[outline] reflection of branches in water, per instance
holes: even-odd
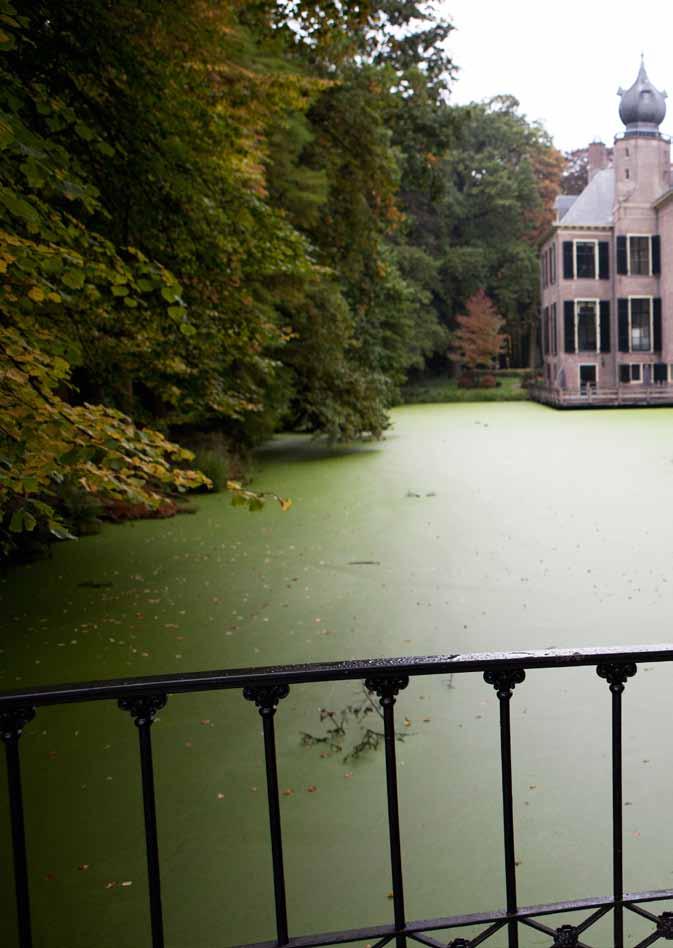
[[[365,752],[378,749],[385,736],[383,728],[383,712],[372,696],[363,685],[361,701],[347,705],[338,712],[321,708],[319,714],[319,721],[323,728],[323,734],[314,734],[301,731],[301,739],[304,746],[326,745],[332,752],[338,753],[343,752],[349,736],[349,731],[353,726],[358,729],[358,737],[343,758],[344,762],[357,758]],[[403,741],[410,733],[395,731],[396,741]]]

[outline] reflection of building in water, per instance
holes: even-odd
[[[587,400],[609,404],[649,401],[673,401],[673,180],[670,157],[670,142],[658,129],[666,114],[666,93],[654,88],[642,63],[636,81],[627,91],[619,90],[619,113],[626,130],[615,138],[612,162],[605,144],[596,141],[589,146],[589,183],[580,195],[556,198],[556,219],[541,247],[541,342],[544,382],[533,389],[534,397],[557,404],[584,404]]]

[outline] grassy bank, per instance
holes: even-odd
[[[444,376],[427,377],[404,387],[401,392],[401,403],[403,404],[510,401],[518,401],[527,400],[528,396],[526,390],[522,386],[522,381],[525,375],[524,371],[518,372],[509,369],[506,373],[497,373],[498,384],[496,388],[460,388],[455,379],[449,379]]]

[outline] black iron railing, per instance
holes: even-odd
[[[652,923],[652,933],[629,948],[646,948],[660,940],[673,940],[673,912],[652,913],[642,905],[673,899],[673,889],[624,894],[622,839],[622,694],[628,679],[636,673],[638,662],[673,662],[673,645],[477,654],[300,665],[105,681],[30,689],[0,694],[0,731],[6,750],[19,940],[19,948],[32,948],[29,883],[21,783],[19,743],[22,730],[41,706],[115,699],[121,709],[130,713],[138,730],[148,870],[152,948],[163,948],[164,939],[151,735],[152,720],[172,694],[238,689],[254,704],[262,717],[276,916],[276,940],[251,944],[247,948],[307,948],[367,941],[375,948],[394,943],[397,948],[406,948],[410,943],[445,948],[431,933],[478,926],[483,930],[472,938],[454,937],[448,948],[475,948],[501,933],[500,945],[518,948],[520,926],[530,927],[548,936],[550,948],[587,948],[583,934],[608,913],[613,913],[613,948],[624,948],[624,910],[630,911]],[[360,679],[379,698],[383,712],[388,816],[394,919],[388,924],[345,931],[296,936],[289,934],[286,901],[274,724],[276,708],[294,685]],[[406,919],[398,800],[394,708],[398,693],[407,687],[412,677],[478,672],[495,690],[499,704],[506,909],[499,911],[412,921]],[[612,707],[612,848],[613,890],[610,896],[524,907],[518,906],[513,811],[510,703],[515,687],[525,681],[526,670],[593,666],[610,687]],[[589,913],[582,923],[552,928],[540,921],[543,917],[580,911]]]

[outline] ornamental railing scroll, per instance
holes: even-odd
[[[550,948],[590,948],[584,937],[600,919],[612,915],[611,948],[646,948],[660,941],[673,941],[673,912],[648,909],[673,898],[673,889],[633,893],[623,892],[622,757],[622,700],[629,681],[637,671],[638,663],[673,662],[673,645],[454,655],[273,667],[91,682],[0,693],[0,733],[6,753],[18,938],[17,948],[33,948],[29,877],[29,850],[25,834],[19,739],[24,728],[47,705],[113,700],[130,716],[138,731],[142,784],[152,948],[165,948],[151,733],[152,723],[171,695],[236,689],[255,706],[262,720],[276,932],[274,940],[247,944],[242,948],[310,948],[367,941],[373,948],[394,944],[396,948],[411,948],[411,943],[440,948],[474,948],[487,942],[494,948],[518,948],[521,929],[530,928],[544,935]],[[291,688],[308,683],[362,680],[368,690],[379,698],[383,714],[385,757],[385,796],[388,818],[393,918],[387,923],[344,931],[291,935],[287,911],[274,721]],[[478,672],[494,690],[499,706],[503,840],[505,877],[504,908],[500,910],[422,920],[407,920],[404,897],[404,855],[402,850],[397,785],[395,705],[398,694],[418,677]],[[527,671],[592,666],[608,684],[611,706],[612,840],[606,847],[612,866],[612,891],[610,895],[520,908],[517,900],[510,705],[517,687],[525,687]],[[630,911],[651,924],[650,934],[635,943],[625,945],[624,914]],[[541,920],[566,913],[584,913],[584,921],[552,927]],[[438,940],[437,933],[456,930],[450,942]],[[480,933],[467,937],[458,932],[478,928]]]

